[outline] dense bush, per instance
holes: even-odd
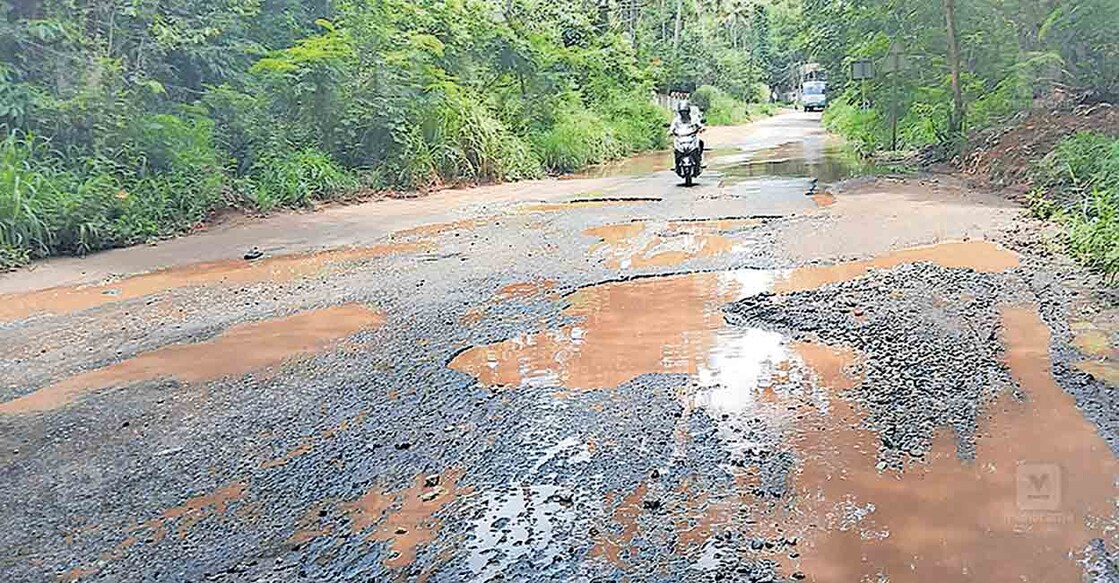
[[[248,197],[259,209],[268,210],[281,206],[305,206],[313,199],[324,199],[355,186],[357,182],[355,177],[342,168],[324,152],[314,148],[306,148],[295,152],[270,153],[261,157],[253,167],[249,178],[242,183]]]
[[[517,180],[563,171],[665,145],[665,113],[652,103],[654,58],[638,54],[632,39],[603,27],[597,8],[522,0],[496,5],[487,0],[288,3],[143,4],[123,12],[87,10],[81,0],[76,7],[51,2],[33,10],[10,5],[0,28],[0,267],[54,253],[77,253],[169,235],[190,228],[222,205],[239,204],[265,211],[331,197],[360,185],[386,189],[427,189],[449,184]]]
[[[823,114],[823,123],[829,130],[845,137],[854,150],[863,156],[868,155],[881,148],[886,140],[886,128],[878,110],[860,108],[857,103],[851,103],[858,97],[852,93],[846,93],[838,98],[831,101]]]
[[[1104,0],[1048,3],[983,0],[955,3],[954,24],[961,57],[958,70],[961,109],[958,113],[951,81],[953,76],[947,52],[948,40],[944,2],[912,3],[903,11],[887,0],[869,0],[853,3],[834,2],[815,5],[811,18],[803,19],[802,35],[807,52],[814,55],[828,73],[832,112],[827,117],[831,127],[857,143],[865,153],[892,146],[892,120],[896,120],[897,148],[911,150],[933,146],[947,156],[964,144],[965,133],[1005,121],[1056,89],[1063,93],[1100,99],[1115,98],[1119,90],[1119,38],[1113,33],[1119,17],[1119,2]],[[848,78],[852,61],[869,61],[875,68],[874,77],[860,81]]]
[[[1066,225],[1066,239],[1070,252],[1084,264],[1102,273],[1113,282],[1119,279],[1119,139],[1096,133],[1081,132],[1064,139],[1037,165],[1034,174],[1035,189],[1031,195],[1032,208],[1036,214],[1056,219]]]
[[[622,144],[617,138],[612,128],[600,115],[588,110],[576,110],[561,113],[553,126],[535,138],[534,143],[540,154],[545,167],[551,172],[567,172],[587,165],[617,158],[623,155],[625,150]]]
[[[730,125],[746,121],[749,117],[746,104],[714,86],[704,85],[696,89],[691,96],[692,102],[703,110],[708,125]]]

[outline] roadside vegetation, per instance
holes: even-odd
[[[804,1],[804,25],[798,38],[805,54],[813,55],[829,72],[830,105],[823,118],[827,128],[844,136],[853,148],[865,157],[898,157],[897,151],[915,153],[923,162],[948,161],[974,147],[968,138],[992,127],[1038,124],[1038,117],[1025,114],[1036,108],[1042,118],[1086,104],[1114,103],[1119,95],[1119,39],[1114,35],[1119,19],[1119,3],[1112,0],[1079,0],[1075,2],[1039,3],[1026,0],[942,1],[921,3],[872,0],[852,3]],[[1065,224],[1068,249],[1080,261],[1115,281],[1119,274],[1119,239],[1116,209],[1119,205],[1114,137],[1119,127],[1107,135],[1081,132],[1075,124],[1067,127],[1065,140],[1046,144],[1023,161],[1031,172],[1033,209],[1041,216],[1052,217]],[[852,80],[850,66],[859,61],[870,63],[876,71],[872,79]]]
[[[1065,225],[1065,241],[1072,255],[1089,267],[1101,272],[1111,284],[1119,283],[1119,138],[1093,132],[1082,132],[1063,139],[1035,168],[1035,188],[1030,197],[1032,210],[1040,216],[1052,218]]]
[[[433,189],[455,184],[516,180],[569,171],[643,150],[666,147],[668,113],[652,103],[653,92],[694,91],[709,95],[716,123],[736,123],[764,111],[753,102],[770,98],[766,81],[785,64],[775,47],[790,29],[783,3],[741,4],[699,0],[655,4],[636,10],[576,1],[495,0],[269,0],[60,2],[4,2],[0,39],[0,266],[16,265],[38,256],[81,253],[168,236],[192,228],[220,208],[237,207],[264,211],[372,191]]]
[[[940,157],[946,158],[963,147],[965,133],[999,123],[1030,107],[1036,99],[1051,97],[1055,92],[1072,95],[1079,101],[1109,101],[1119,95],[1119,42],[1113,32],[1119,17],[1119,4],[1111,0],[1094,0],[1041,4],[1027,0],[955,2],[899,3],[883,0],[856,3],[806,2],[803,35],[803,51],[816,57],[829,73],[831,102],[824,118],[829,128],[840,133],[866,154],[893,148],[901,150],[938,149]],[[864,80],[851,79],[851,64],[862,61],[874,66],[874,78]]]

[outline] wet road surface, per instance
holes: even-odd
[[[746,127],[711,129],[709,168],[694,188],[681,187],[659,152],[561,179],[442,192],[425,199],[384,201],[230,225],[162,244],[40,264],[36,269],[0,277],[0,514],[0,573],[9,581],[985,581],[1116,581],[1117,334],[1119,316],[1070,288],[1068,267],[1039,246],[1037,228],[1012,204],[938,176],[866,179],[820,128],[817,115],[787,114]],[[259,261],[239,258],[253,245],[266,251]]]

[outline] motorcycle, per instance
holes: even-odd
[[[699,176],[702,171],[702,143],[698,135],[704,129],[699,124],[691,124],[685,131],[674,133],[674,168],[677,175],[684,179],[686,186],[692,186],[694,178]]]

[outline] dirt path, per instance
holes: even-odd
[[[49,262],[0,278],[0,512],[0,570],[5,580],[642,581],[1116,581],[1116,566],[1116,381],[1118,316],[1095,303],[1088,278],[1044,246],[1040,228],[1012,204],[942,176],[857,180],[813,115],[793,113],[743,127],[712,130],[710,167],[693,189],[679,186],[663,154],[646,155],[570,178],[447,191],[417,200],[392,200],[229,225],[162,244]],[[240,258],[253,245],[266,253],[254,262]]]

